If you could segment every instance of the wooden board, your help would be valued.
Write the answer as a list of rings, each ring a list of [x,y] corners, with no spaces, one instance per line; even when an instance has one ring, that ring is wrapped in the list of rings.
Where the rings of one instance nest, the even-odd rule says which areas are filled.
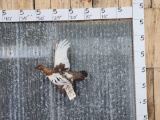
[[[154,67],[157,68],[157,67],[160,68],[160,9],[154,9],[154,14],[155,18],[154,27],[155,30],[153,34],[151,35],[154,36],[155,46],[155,63]]]
[[[149,9],[145,9],[145,28],[146,44],[146,62],[147,68],[155,68],[160,67],[160,41],[159,37],[160,33],[160,9],[155,9],[151,8]]]
[[[154,71],[154,94],[155,108],[155,120],[160,120],[160,68],[156,69]]]
[[[4,0],[0,0],[0,7],[1,11],[3,8],[2,1]]]
[[[1,9],[2,9],[5,10],[3,9],[7,10],[11,10],[12,8],[12,0],[2,0],[0,1],[1,3]]]
[[[156,48],[155,53],[155,68],[160,68],[160,50],[157,50]]]
[[[145,32],[146,42],[145,40],[146,46],[146,67],[149,68],[153,68],[154,66],[154,60],[155,46],[154,35],[153,35],[155,32],[155,20],[154,9],[145,9]]]
[[[152,0],[152,7],[155,8],[160,8],[160,0]]]
[[[118,5],[118,0],[93,0],[93,6],[94,8],[101,7],[101,8],[106,7],[117,7]]]
[[[144,0],[144,4],[145,8],[151,8],[152,6],[152,0]]]
[[[51,0],[51,8],[54,9],[61,9],[64,8],[62,9],[66,8],[70,8],[70,0]]]
[[[118,6],[121,7],[127,7],[125,6],[129,7],[127,6],[132,6],[132,0],[119,0],[118,2]]]
[[[148,116],[149,120],[154,120],[154,69],[147,69],[146,73],[147,75],[147,98],[148,112]]]
[[[50,9],[51,7],[50,0],[35,0],[35,9]]]
[[[92,0],[72,0],[70,1],[71,3],[71,8],[92,8]]]
[[[12,9],[16,10],[23,9],[28,10],[29,9],[33,9],[33,0],[12,0]]]

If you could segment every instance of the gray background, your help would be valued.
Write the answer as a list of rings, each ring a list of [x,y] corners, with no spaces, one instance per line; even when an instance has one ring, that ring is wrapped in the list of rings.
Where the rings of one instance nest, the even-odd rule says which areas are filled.
[[[0,119],[3,120],[49,120],[131,120],[135,119],[134,102],[134,76],[132,42],[132,24],[131,20],[125,20],[121,21],[117,20],[113,21],[100,21],[72,22],[55,22],[19,23],[0,23]],[[71,64],[71,70],[76,71],[87,70],[89,75],[86,81],[77,82],[73,84],[77,96],[74,100],[70,101],[67,96],[56,90],[55,85],[48,80],[42,72],[35,70],[35,67],[40,64],[52,68],[54,64],[53,61],[53,48],[56,42],[66,39],[71,43],[71,47],[69,50],[69,57]]]

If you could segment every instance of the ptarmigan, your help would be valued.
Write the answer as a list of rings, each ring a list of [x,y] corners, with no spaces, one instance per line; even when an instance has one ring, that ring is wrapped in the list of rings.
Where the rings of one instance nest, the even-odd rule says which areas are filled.
[[[61,91],[64,91],[63,86],[67,84],[71,84],[74,80],[84,80],[87,76],[88,75],[86,71],[81,71],[77,72],[73,71],[70,71],[70,64],[69,60],[67,56],[68,48],[69,50],[70,45],[67,40],[64,40],[62,41],[58,44],[56,44],[56,47],[54,51],[55,52],[55,56],[54,67],[53,69],[46,68],[46,67],[42,65],[39,65],[35,68],[44,72],[49,79],[50,81],[56,85],[57,85],[57,89]]]

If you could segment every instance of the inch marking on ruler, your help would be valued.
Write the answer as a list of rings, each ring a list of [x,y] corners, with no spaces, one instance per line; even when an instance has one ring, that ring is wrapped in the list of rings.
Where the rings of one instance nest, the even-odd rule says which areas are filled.
[[[143,0],[133,0],[133,4],[132,2],[133,8],[133,37],[134,51],[134,55],[135,73],[135,79],[136,101],[136,119],[139,120],[148,120],[147,105],[147,99],[146,82],[146,71],[145,54],[145,43],[144,26],[144,5]]]

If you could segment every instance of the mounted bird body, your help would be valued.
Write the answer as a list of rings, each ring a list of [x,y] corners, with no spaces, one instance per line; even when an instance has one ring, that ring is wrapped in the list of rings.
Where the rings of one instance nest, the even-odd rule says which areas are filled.
[[[74,71],[75,72],[69,71],[62,71],[66,68],[59,67],[62,65],[60,63],[60,65],[53,69],[49,69],[42,65],[37,66],[36,69],[38,69],[42,71],[44,72],[42,73],[45,73],[48,78],[49,78],[51,82],[57,85],[63,85],[71,83],[75,80],[84,80],[85,78],[86,76],[87,78],[87,72],[83,71],[76,72]]]
[[[49,79],[50,81],[56,85],[57,85],[57,89],[61,91],[63,91],[63,86],[69,84],[73,83],[73,81],[78,80],[84,80],[87,76],[87,72],[85,71],[81,71],[77,72],[73,71],[70,71],[70,65],[69,60],[67,56],[67,53],[68,49],[70,46],[68,42],[69,41],[63,40],[65,41],[61,41],[58,45],[57,43],[54,52],[55,50],[55,56],[54,67],[53,69],[49,69],[42,65],[39,65],[35,68],[44,72]]]

